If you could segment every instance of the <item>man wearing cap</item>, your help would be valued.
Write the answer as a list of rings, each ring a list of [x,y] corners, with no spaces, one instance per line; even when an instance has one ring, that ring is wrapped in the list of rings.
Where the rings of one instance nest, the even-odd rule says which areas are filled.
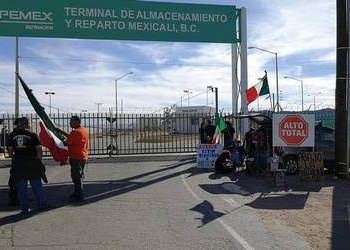
[[[29,128],[30,128],[28,118],[22,117],[17,120],[17,128],[10,133],[8,139],[8,148],[10,157],[12,157],[12,162],[11,171],[18,191],[18,195],[21,213],[26,214],[30,211],[27,193],[27,186],[29,181],[38,204],[39,209],[43,209],[46,208],[46,198],[41,180],[43,177],[45,168],[42,162],[42,149],[39,137],[36,133],[30,131]]]

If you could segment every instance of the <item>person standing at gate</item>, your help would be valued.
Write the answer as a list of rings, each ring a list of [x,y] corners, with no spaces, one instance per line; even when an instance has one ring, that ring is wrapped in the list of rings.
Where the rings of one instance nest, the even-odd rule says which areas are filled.
[[[244,140],[244,147],[246,152],[249,157],[253,157],[255,153],[255,146],[256,138],[255,129],[254,128],[250,128],[250,130],[245,133]]]
[[[82,180],[84,175],[84,170],[88,157],[88,141],[89,137],[87,129],[81,125],[81,119],[77,116],[72,116],[70,119],[70,125],[73,130],[69,134],[62,130],[56,127],[56,130],[62,133],[67,139],[63,142],[68,148],[69,160],[71,168],[71,178],[74,185],[74,192],[69,196],[73,200],[82,201],[84,198],[83,188],[83,184]]]
[[[205,136],[206,140],[206,143],[210,144],[211,143],[215,133],[216,127],[214,124],[213,126],[211,120],[209,120],[208,119],[207,124],[204,129]]]
[[[200,125],[199,131],[200,143],[202,144],[206,142],[205,137],[205,129],[206,123],[205,125],[205,120],[203,119],[202,123]]]
[[[44,209],[47,207],[46,202],[46,198],[41,180],[41,178],[46,179],[45,172],[45,168],[42,162],[42,150],[40,140],[37,134],[29,130],[29,122],[27,117],[23,117],[16,120],[18,126],[9,134],[8,141],[8,148],[9,154],[12,159],[11,173],[13,180],[16,184],[18,194],[18,198],[21,211],[22,214],[26,215],[30,212],[27,190],[28,181],[29,181],[38,203],[39,209]]]
[[[229,121],[225,121],[226,127],[224,131],[223,130],[224,144],[224,150],[228,150],[229,146],[233,146],[234,144],[234,138],[235,130],[231,122]]]

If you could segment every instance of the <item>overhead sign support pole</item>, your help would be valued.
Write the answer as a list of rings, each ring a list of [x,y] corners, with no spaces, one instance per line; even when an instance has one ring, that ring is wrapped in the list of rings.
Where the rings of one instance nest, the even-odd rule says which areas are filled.
[[[232,113],[236,115],[239,111],[238,107],[238,103],[241,89],[240,82],[238,78],[238,67],[240,54],[239,50],[239,46],[237,42],[231,44],[231,54],[232,58],[231,62],[232,70]],[[242,10],[240,9],[236,9],[235,13],[236,17],[236,36],[235,40],[240,40],[241,38],[241,16]]]
[[[15,42],[15,79],[15,117],[18,118],[19,116],[19,81],[18,77],[19,73],[19,39],[16,35]]]
[[[240,112],[244,114],[248,114],[248,108],[246,96],[245,91],[247,88],[247,24],[247,15],[246,8],[236,9],[237,13],[237,35],[239,38],[240,43],[233,43],[231,48],[232,60],[231,65],[232,63],[232,112],[235,116]],[[249,125],[247,119],[242,119],[239,127],[235,120],[235,129],[240,132],[241,138],[247,130],[248,132]],[[240,79],[238,79],[238,65],[240,62]],[[240,109],[237,107],[240,99]]]
[[[242,113],[246,114],[248,110],[247,100],[246,98],[245,91],[247,88],[247,80],[248,76],[247,71],[247,13],[246,8],[241,8],[240,21],[240,26],[239,28],[241,40],[240,38],[240,47],[241,67],[241,109]]]
[[[347,72],[346,76],[347,96],[347,137],[346,135],[347,141],[347,171],[348,175],[346,176],[349,176],[350,162],[350,135],[349,137],[350,129],[350,16],[349,18],[350,12],[350,0],[347,0],[347,15],[346,13],[347,20],[346,22],[347,26],[346,28],[348,36],[347,56]]]
[[[242,8],[241,11],[241,24],[240,28],[241,36],[241,43],[240,41],[241,47],[241,98],[241,107],[242,113],[246,114],[248,112],[248,108],[246,96],[245,91],[247,88],[248,75],[247,70],[247,15],[246,8]]]
[[[238,45],[236,44],[232,44],[231,47],[231,54],[232,58],[231,62],[232,70],[232,112],[235,116],[238,112],[238,102],[240,91],[240,83],[238,79],[238,59],[239,61]]]

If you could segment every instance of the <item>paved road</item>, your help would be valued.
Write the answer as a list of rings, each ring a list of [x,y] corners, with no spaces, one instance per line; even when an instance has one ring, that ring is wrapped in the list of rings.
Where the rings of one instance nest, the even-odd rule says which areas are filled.
[[[79,203],[70,203],[67,198],[72,189],[68,166],[47,165],[47,173],[49,181],[46,188],[49,203],[53,206],[49,211],[34,213],[28,218],[19,217],[18,210],[6,206],[8,168],[0,168],[0,179],[2,184],[0,191],[0,249],[71,249],[209,249],[308,249],[307,243],[297,235],[286,228],[273,222],[264,222],[248,207],[241,204],[240,199],[246,192],[227,177],[213,178],[213,173],[195,168],[195,162],[185,161],[125,162],[105,162],[89,163],[86,174],[85,185],[86,201]],[[31,205],[36,206],[34,200]]]

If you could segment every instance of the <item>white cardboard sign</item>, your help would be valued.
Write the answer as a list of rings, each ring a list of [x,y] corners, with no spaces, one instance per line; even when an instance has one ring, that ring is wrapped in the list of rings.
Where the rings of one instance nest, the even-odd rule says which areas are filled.
[[[200,168],[214,168],[215,166],[215,161],[221,153],[223,150],[223,145],[219,144],[200,144],[198,145],[197,158],[197,167]]]

